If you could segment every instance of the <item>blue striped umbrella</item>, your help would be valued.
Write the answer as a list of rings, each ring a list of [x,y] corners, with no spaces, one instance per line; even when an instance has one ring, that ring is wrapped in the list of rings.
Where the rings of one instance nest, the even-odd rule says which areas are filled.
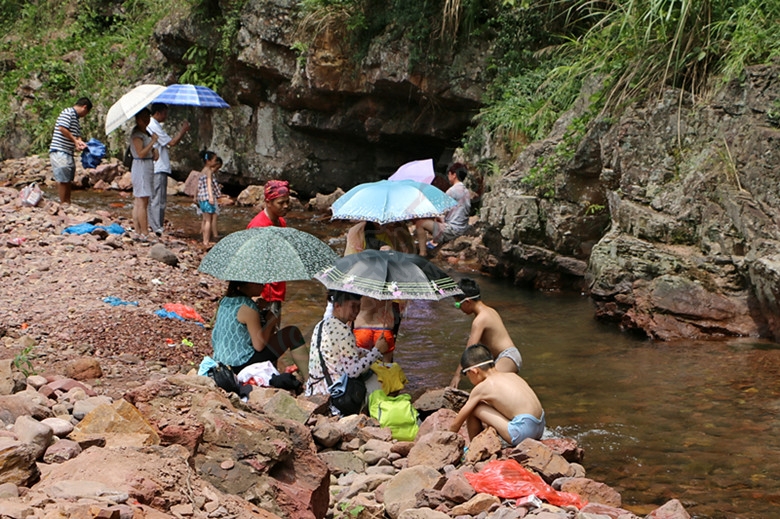
[[[208,108],[229,108],[229,104],[222,99],[216,92],[205,86],[185,84],[172,84],[165,89],[155,100],[155,102],[173,105],[194,106]]]

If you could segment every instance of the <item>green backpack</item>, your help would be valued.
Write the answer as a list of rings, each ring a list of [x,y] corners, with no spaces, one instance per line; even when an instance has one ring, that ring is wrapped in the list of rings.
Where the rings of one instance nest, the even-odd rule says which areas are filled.
[[[393,397],[388,396],[380,389],[372,392],[369,397],[369,408],[370,416],[378,420],[381,426],[390,428],[394,439],[401,441],[410,441],[414,440],[419,429],[418,423],[418,413],[411,403],[411,395],[403,394]]]

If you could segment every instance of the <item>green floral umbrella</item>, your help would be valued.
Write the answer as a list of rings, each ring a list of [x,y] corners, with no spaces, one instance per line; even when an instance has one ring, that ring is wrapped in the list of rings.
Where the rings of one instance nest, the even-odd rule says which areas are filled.
[[[332,265],[337,256],[330,247],[311,234],[291,228],[274,227],[250,228],[249,229],[231,233],[220,240],[203,258],[198,270],[224,280],[263,283],[310,279],[319,271]]]

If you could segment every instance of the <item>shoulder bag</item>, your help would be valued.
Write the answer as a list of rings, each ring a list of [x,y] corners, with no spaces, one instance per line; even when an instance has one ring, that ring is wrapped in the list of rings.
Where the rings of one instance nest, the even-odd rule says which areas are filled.
[[[356,414],[360,413],[364,406],[367,390],[364,382],[361,378],[349,377],[344,373],[334,384],[329,372],[321,351],[321,340],[322,330],[325,320],[320,323],[317,336],[317,349],[320,360],[322,370],[331,398],[331,403],[345,416]]]

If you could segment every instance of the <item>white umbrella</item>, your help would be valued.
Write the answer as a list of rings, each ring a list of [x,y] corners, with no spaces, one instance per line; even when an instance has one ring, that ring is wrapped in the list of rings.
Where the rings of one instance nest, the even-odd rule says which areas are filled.
[[[419,182],[430,184],[435,177],[435,174],[433,166],[433,159],[424,159],[406,163],[398,168],[396,172],[387,179],[393,181],[408,180],[413,180]]]
[[[106,117],[105,128],[106,134],[108,134],[136,115],[140,111],[155,100],[166,88],[165,86],[153,84],[143,84],[134,88],[125,94],[115,103],[110,108]]]

